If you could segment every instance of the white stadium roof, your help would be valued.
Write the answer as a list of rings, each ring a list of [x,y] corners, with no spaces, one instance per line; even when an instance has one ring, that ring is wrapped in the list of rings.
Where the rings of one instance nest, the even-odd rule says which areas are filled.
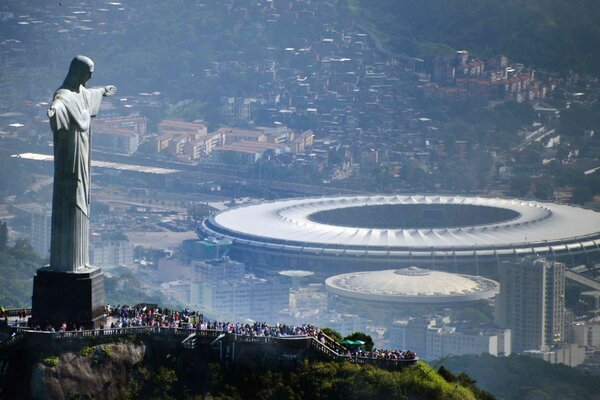
[[[394,257],[410,253],[411,257],[432,256],[491,256],[560,253],[598,250],[600,243],[600,213],[579,207],[514,199],[452,196],[387,195],[293,199],[241,206],[222,212],[204,222],[200,230],[205,235],[230,238],[237,245],[289,252],[311,253],[364,254],[366,250],[371,256]],[[365,206],[382,206],[387,205],[401,206],[405,205],[430,206],[451,213],[452,205],[471,206],[461,210],[467,221],[471,210],[487,209],[491,213],[499,214],[484,223],[458,223],[437,227],[434,222],[425,227],[393,227],[377,228],[353,226],[353,220],[339,224],[317,222],[316,214],[321,212],[352,208],[354,213],[366,212],[370,208]]]
[[[331,292],[344,297],[362,300],[399,303],[443,303],[471,301],[490,298],[497,294],[499,286],[497,282],[484,278],[467,275],[463,275],[417,268],[412,267],[395,270],[390,270],[348,273],[331,277],[326,280],[327,289]]]

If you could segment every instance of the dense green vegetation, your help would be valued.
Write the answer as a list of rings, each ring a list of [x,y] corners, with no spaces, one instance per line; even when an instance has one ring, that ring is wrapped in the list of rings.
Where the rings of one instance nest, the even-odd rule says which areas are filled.
[[[341,399],[345,400],[360,399],[444,399],[452,400],[493,399],[490,394],[480,390],[468,383],[447,381],[426,363],[421,362],[417,366],[400,371],[387,371],[368,365],[331,362],[305,362],[297,369],[289,371],[272,370],[259,367],[247,367],[225,368],[217,363],[200,366],[194,370],[193,374],[196,379],[192,381],[177,366],[177,361],[172,358],[163,364],[138,368],[138,381],[133,385],[132,398],[146,398],[156,396],[161,398],[218,399]]]
[[[2,283],[2,290],[0,290],[0,305],[6,308],[11,308],[30,307],[33,281],[35,270],[41,266],[42,261],[33,250],[27,241],[23,240],[17,240],[13,247],[5,246],[4,249],[0,249],[0,275]]]
[[[25,171],[20,160],[13,158],[8,153],[0,152],[0,171],[3,171],[0,174],[0,197],[17,194],[18,195],[23,193],[27,187],[28,184],[32,183],[32,179],[31,174],[25,172]]]
[[[126,304],[132,306],[136,304],[145,303],[169,305],[158,290],[150,290],[142,285],[139,279],[127,268],[119,267],[110,270],[110,274],[105,277],[104,283],[107,303],[114,306]]]
[[[482,0],[423,0],[419,1],[403,0],[379,0],[376,6],[369,0],[348,0],[349,6],[356,16],[380,34],[387,48],[395,52],[412,56],[426,56],[450,50],[466,49],[481,56],[503,54],[516,61],[555,71],[576,71],[596,74],[600,67],[600,48],[596,45],[600,40],[600,11],[599,2],[592,0],[575,0],[566,2],[557,0],[512,0],[504,1]]]
[[[2,290],[0,290],[0,305],[6,308],[13,308],[30,307],[33,284],[33,278],[35,271],[43,265],[43,261],[33,250],[27,241],[20,239],[12,246],[6,246],[2,249],[2,228],[5,224],[0,224],[0,275],[2,283]],[[164,298],[156,291],[150,291],[142,287],[141,283],[134,274],[125,268],[112,270],[110,275],[105,277],[105,289],[107,302],[114,305],[121,304],[156,303],[167,304]]]
[[[524,399],[536,400],[591,399],[598,395],[598,389],[600,385],[600,376],[586,374],[574,368],[562,365],[553,365],[541,360],[525,356],[495,357],[487,355],[471,356],[453,357],[444,361],[443,365],[455,373],[465,373],[476,380],[478,386],[492,393],[499,398],[519,400]]]
[[[362,332],[355,332],[343,338],[343,340],[349,340],[354,342],[359,341],[365,342],[364,346],[365,350],[370,351],[374,348],[374,343],[371,336],[366,334]]]
[[[52,394],[61,393],[67,398],[105,398],[98,392],[104,389],[114,398],[133,399],[263,399],[299,400],[304,399],[351,400],[355,399],[442,400],[494,400],[493,395],[476,387],[474,380],[465,374],[457,374],[443,369],[439,372],[424,362],[399,370],[392,371],[365,364],[317,360],[310,356],[302,361],[284,360],[247,347],[238,349],[245,355],[232,362],[220,362],[218,352],[205,346],[192,351],[143,336],[122,337],[111,343],[100,337],[72,344],[61,351],[38,352],[27,359],[31,361],[20,376],[16,376],[7,393],[19,393],[26,397],[32,387],[31,370],[41,364],[48,368],[46,378],[66,375],[63,387],[52,378],[44,382]],[[76,365],[84,372],[79,376],[70,376],[69,369]]]

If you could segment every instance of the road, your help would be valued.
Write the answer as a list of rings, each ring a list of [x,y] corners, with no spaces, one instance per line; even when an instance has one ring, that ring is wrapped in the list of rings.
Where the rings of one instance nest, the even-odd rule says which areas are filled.
[[[566,278],[593,289],[596,290],[600,291],[600,282],[597,281],[586,277],[580,274],[576,273],[572,271],[565,271],[565,276]]]

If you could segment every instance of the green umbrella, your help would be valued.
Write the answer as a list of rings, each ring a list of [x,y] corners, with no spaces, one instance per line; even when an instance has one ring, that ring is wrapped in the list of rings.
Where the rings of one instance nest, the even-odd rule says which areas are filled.
[[[341,342],[342,345],[352,345],[356,343],[350,340],[346,339]]]
[[[365,342],[361,340],[357,340],[353,342],[356,345],[364,345],[365,343]]]

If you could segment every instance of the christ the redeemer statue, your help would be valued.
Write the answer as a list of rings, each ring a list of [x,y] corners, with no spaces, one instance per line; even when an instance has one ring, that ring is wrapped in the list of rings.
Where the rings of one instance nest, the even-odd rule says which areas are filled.
[[[68,73],[62,85],[55,93],[48,114],[53,135],[54,151],[54,174],[51,235],[50,269],[54,271],[67,272],[81,272],[89,267],[89,220],[91,185],[91,118],[98,113],[102,97],[115,94],[117,88],[111,85],[98,88],[86,88],[86,84],[92,76],[94,65],[90,58],[79,55],[72,60]]]

